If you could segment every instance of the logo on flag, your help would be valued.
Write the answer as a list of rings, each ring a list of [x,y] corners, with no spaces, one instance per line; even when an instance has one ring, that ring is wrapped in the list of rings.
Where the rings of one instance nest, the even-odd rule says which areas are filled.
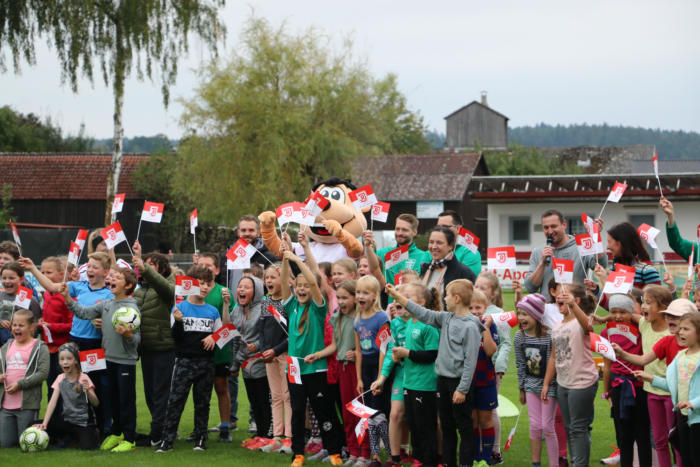
[[[9,222],[14,240],[17,245],[21,246],[21,242],[20,237],[18,231],[16,227],[12,221],[9,221]]]
[[[125,199],[125,193],[121,193],[114,196],[111,212],[113,214],[114,214],[122,212]]]
[[[223,348],[226,344],[236,337],[241,335],[236,328],[232,323],[228,323],[221,326],[217,331],[212,334],[212,337],[216,343],[219,348]]]
[[[613,348],[609,341],[603,337],[597,334],[593,333],[589,333],[590,339],[590,350],[601,355],[609,360],[613,361],[617,361],[615,353]]]
[[[465,247],[474,253],[477,253],[480,240],[477,236],[470,231],[463,227],[460,227],[459,233],[457,237],[457,243]]]
[[[390,342],[393,342],[393,338],[391,334],[390,329],[389,323],[385,323],[380,329],[375,340],[376,345],[377,345],[382,353],[386,354],[387,347]]]
[[[314,191],[305,201],[304,205],[304,209],[308,210],[312,215],[314,217],[318,216],[329,204],[329,201],[321,195],[320,191]]]
[[[374,221],[383,222],[387,222],[390,207],[390,203],[382,202],[377,201],[372,207],[371,213],[371,217]]]
[[[79,246],[81,250],[83,249],[88,236],[88,231],[80,228],[76,237],[75,241]]]
[[[164,207],[164,203],[158,203],[147,201],[145,201],[141,217],[141,220],[144,221],[156,223],[160,223],[161,221]]]
[[[636,327],[632,327],[627,324],[618,322],[608,322],[606,327],[608,336],[610,338],[614,335],[619,335],[624,337],[636,345],[638,341],[639,336],[639,332]]]
[[[200,295],[200,284],[198,280],[194,278],[187,276],[176,276],[175,283],[175,294],[179,296],[183,296]]]
[[[74,242],[70,242],[69,252],[68,254],[67,261],[75,266],[77,266],[79,260],[81,248],[78,244]]]
[[[403,281],[402,272],[401,274],[400,272],[395,274],[393,280],[394,280],[394,284],[395,286],[399,286],[402,285]]]
[[[613,294],[618,293],[626,294],[632,286],[635,278],[635,273],[622,270],[616,270],[609,274],[603,290],[603,293]]]
[[[112,249],[121,242],[126,241],[126,238],[124,233],[119,222],[117,221],[107,227],[101,229],[100,233],[106,244],[109,249]]]
[[[296,357],[286,356],[288,367],[287,371],[288,375],[288,381],[293,384],[302,384],[301,373],[299,359]]]
[[[190,231],[192,235],[195,235],[195,230],[198,225],[198,218],[197,209],[195,209],[191,212],[190,217]]]
[[[516,265],[515,250],[514,246],[507,246],[505,247],[495,247],[487,249],[487,265],[488,269],[515,269]]]
[[[250,267],[250,261],[257,250],[254,246],[249,244],[245,239],[241,238],[227,251],[227,265],[228,269],[245,269]]]
[[[614,186],[608,196],[607,201],[618,203],[622,196],[628,185],[623,183],[615,182]]]
[[[638,229],[637,231],[640,237],[645,241],[651,246],[656,249],[659,249],[655,241],[656,236],[660,233],[660,230],[656,228],[645,223],[643,223]]]
[[[267,309],[268,311],[277,321],[286,326],[287,325],[287,321],[285,317],[273,306],[272,305],[268,305]]]
[[[280,226],[291,222],[295,222],[295,213],[297,210],[295,206],[295,202],[291,202],[280,205],[276,210],[276,216],[278,220]]]
[[[554,277],[556,282],[562,284],[573,284],[574,266],[574,260],[560,259],[552,257],[552,265]]]
[[[346,409],[358,417],[363,418],[369,418],[373,416],[378,411],[373,409],[372,409],[363,404],[357,399],[354,399],[346,404]]]
[[[93,371],[106,369],[106,364],[105,353],[104,349],[100,348],[98,349],[83,351],[79,352],[79,357],[82,371],[86,373]]]
[[[385,262],[385,269],[388,269],[397,265],[409,258],[409,252],[408,254],[409,245],[407,244],[398,247],[386,253],[384,258]]]
[[[378,202],[372,187],[368,184],[350,192],[349,193],[349,198],[356,210],[361,210],[365,208],[370,207]]]
[[[580,256],[582,257],[596,254],[596,244],[589,234],[584,234],[574,235],[576,242],[578,251]]]
[[[519,323],[517,316],[515,312],[510,311],[506,312],[496,313],[491,315],[494,323],[499,329],[505,330],[509,332],[511,328],[515,327]]]
[[[29,309],[33,292],[31,289],[21,286],[19,286],[14,301],[14,305],[24,309]]]

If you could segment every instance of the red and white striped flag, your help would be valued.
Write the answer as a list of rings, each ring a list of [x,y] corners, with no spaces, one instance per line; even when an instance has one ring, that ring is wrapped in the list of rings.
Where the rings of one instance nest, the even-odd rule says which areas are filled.
[[[384,258],[385,262],[385,269],[388,269],[399,264],[405,260],[409,259],[409,245],[405,244],[394,249],[386,253]]]
[[[188,276],[184,276],[176,275],[175,282],[175,295],[182,296],[200,295],[200,284],[198,280],[194,278]]]
[[[20,237],[18,231],[16,227],[12,221],[9,221],[9,222],[14,240],[17,245],[21,246],[21,242]]]
[[[315,215],[311,212],[305,208],[303,204],[299,202],[295,202],[296,209],[294,215],[294,222],[295,222],[301,225],[314,226],[315,222]]]
[[[291,202],[280,205],[275,211],[278,222],[280,226],[291,222],[295,222],[295,202]]]
[[[79,259],[81,248],[78,244],[74,242],[70,242],[69,252],[67,258],[68,263],[72,264],[77,267]]]
[[[31,303],[31,299],[34,292],[30,289],[20,285],[15,296],[14,305],[24,309],[29,309]]]
[[[386,354],[387,347],[390,342],[393,342],[393,338],[391,334],[390,327],[389,323],[385,323],[380,329],[375,340],[376,345],[377,345],[382,353]]]
[[[510,332],[510,329],[518,325],[519,321],[516,313],[512,311],[497,313],[491,315],[494,323],[498,328]]]
[[[212,337],[217,345],[221,350],[225,345],[236,337],[241,335],[240,333],[232,323],[228,323],[221,326],[217,331],[212,334]]]
[[[552,257],[552,262],[553,274],[556,282],[560,284],[573,284],[574,266],[574,260],[562,259]]]
[[[591,237],[589,233],[584,234],[574,235],[576,242],[578,251],[580,256],[582,257],[596,254],[596,244]]]
[[[655,239],[660,232],[660,230],[656,228],[645,223],[643,223],[638,229],[637,231],[640,237],[655,249],[659,249],[656,243],[655,244]]]
[[[248,243],[245,239],[241,238],[227,251],[227,265],[228,269],[245,269],[250,267],[250,261],[256,252],[256,248]]]
[[[594,236],[594,220],[593,218],[588,216],[585,212],[581,214],[581,219],[586,229],[586,230],[593,239]]]
[[[195,235],[195,230],[198,225],[198,216],[197,209],[194,209],[190,214],[190,231],[192,235]]]
[[[514,246],[507,246],[505,247],[495,247],[487,249],[487,269],[516,269],[516,263],[515,250]]]
[[[358,211],[371,206],[377,203],[378,201],[372,188],[370,184],[366,185],[349,192],[349,198],[353,205]]]
[[[82,372],[87,373],[92,371],[103,370],[107,368],[106,364],[105,351],[102,347],[97,349],[89,350],[79,352],[79,356]]]
[[[101,229],[100,233],[106,244],[108,249],[112,249],[117,245],[122,242],[126,241],[125,235],[119,222],[117,221],[110,225],[102,229]]]
[[[611,294],[620,293],[625,294],[630,290],[633,284],[635,276],[635,273],[631,273],[627,271],[619,270],[611,272],[608,277],[603,290],[603,293]]]
[[[504,450],[508,450],[510,447],[514,438],[519,422],[520,417],[522,413],[523,406],[521,406],[520,409],[516,422],[514,426],[511,430],[508,437],[504,447]]]
[[[260,352],[246,359],[241,365],[241,369],[246,369],[248,365],[252,363],[253,361],[258,359],[262,357],[263,356],[262,352]]]
[[[608,340],[601,336],[597,334],[593,333],[589,333],[590,339],[590,350],[594,352],[599,354],[609,360],[613,361],[617,361],[615,352],[611,344]]]
[[[319,191],[315,191],[305,200],[304,204],[304,208],[308,211],[315,217],[322,213],[323,210],[329,205],[329,201],[324,197],[323,197]]]
[[[613,322],[609,321],[606,326],[607,334],[610,339],[613,335],[617,335],[622,336],[631,342],[636,345],[640,337],[640,332],[636,326],[631,326],[627,323],[619,322]]]
[[[161,222],[164,208],[164,204],[147,201],[145,201],[141,217],[141,220],[146,222],[159,223]]]
[[[655,176],[658,180],[659,176],[659,169],[658,164],[659,166],[658,157],[658,153],[659,152],[655,151],[652,161]]]
[[[368,424],[369,422],[367,418],[361,418],[356,425],[355,429],[355,433],[357,440],[358,445],[361,445],[365,438],[368,428]]]
[[[692,243],[691,249],[691,253],[689,257],[688,270],[688,279],[692,279],[693,273],[693,265],[695,253],[694,254],[694,249],[695,243]]]
[[[628,185],[623,183],[615,182],[614,186],[608,196],[607,201],[618,203],[622,196]]]
[[[111,212],[113,214],[114,214],[122,212],[124,204],[125,198],[125,193],[121,193],[114,196]]]
[[[75,241],[79,246],[81,250],[84,248],[88,235],[88,231],[83,229],[79,229]]]
[[[300,363],[298,357],[286,356],[288,366],[287,370],[287,374],[289,383],[296,384],[302,384]]]
[[[267,309],[268,311],[277,321],[286,326],[287,325],[287,321],[285,317],[273,306],[272,305],[268,305]]]
[[[390,208],[390,203],[384,202],[380,202],[378,201],[372,206],[371,215],[372,220],[385,223],[387,221]]]
[[[477,253],[480,240],[477,236],[467,229],[461,226],[459,233],[457,237],[457,243],[465,247],[474,253]]]
[[[346,404],[346,409],[351,413],[361,418],[369,418],[378,412],[376,410],[370,408],[363,404],[356,398]]]

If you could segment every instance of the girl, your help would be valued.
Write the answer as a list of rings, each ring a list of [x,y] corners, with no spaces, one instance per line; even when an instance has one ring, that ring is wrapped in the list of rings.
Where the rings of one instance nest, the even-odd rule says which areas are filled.
[[[700,316],[696,311],[684,315],[680,320],[678,333],[679,343],[687,348],[678,352],[677,356],[667,369],[665,377],[654,376],[644,371],[636,371],[635,376],[640,377],[649,382],[654,386],[670,392],[674,407],[681,413],[676,413],[676,427],[679,434],[682,465],[686,467],[691,466],[700,466],[700,422],[700,372],[697,371],[700,360]]]
[[[604,388],[604,397],[611,400],[611,415],[614,421],[617,442],[620,454],[620,462],[623,467],[632,467],[634,456],[634,445],[636,441],[639,463],[640,467],[651,467],[651,447],[649,435],[649,417],[646,394],[642,388],[642,382],[635,379],[628,366],[605,359],[603,382]],[[616,294],[609,298],[610,314],[612,319],[600,335],[627,353],[639,356],[642,352],[642,344],[638,329],[632,318],[635,306],[633,299],[626,295]],[[632,370],[642,369],[633,365]]]
[[[485,315],[489,315],[503,312],[503,303],[502,292],[498,276],[489,271],[484,271],[479,274],[473,287],[485,294],[490,303],[486,309]],[[491,357],[494,363],[496,374],[496,385],[497,391],[500,390],[501,383],[508,366],[508,360],[511,348],[510,332],[499,329],[498,351]],[[500,450],[500,438],[501,424],[497,409],[493,411],[493,418],[495,433],[494,445],[492,457],[492,464],[495,465],[503,463],[503,459]]]
[[[548,362],[552,354],[551,349],[551,334],[546,331],[540,321],[544,315],[545,297],[539,294],[535,293],[527,296],[517,303],[517,312],[520,328],[514,338],[514,346],[521,405],[527,404],[528,410],[532,466],[540,467],[542,443],[543,436],[545,438],[550,467],[559,467],[558,457],[559,449],[555,428],[556,402],[544,403],[540,398],[546,370]],[[547,393],[548,397],[556,397],[556,384]]]
[[[54,390],[46,409],[45,416],[42,423],[36,426],[47,431],[51,437],[61,437],[68,435],[78,440],[79,445],[81,450],[89,450],[97,448],[97,436],[94,413],[91,407],[99,404],[92,382],[87,374],[81,372],[81,368],[77,346],[70,342],[61,346],[58,353],[58,358],[62,372],[52,385]],[[60,397],[64,407],[62,416],[52,417]]]
[[[4,290],[0,291],[0,346],[8,341],[12,336],[11,327],[12,316],[14,312],[20,308],[14,304],[16,295],[19,289],[24,283],[24,270],[19,263],[13,261],[4,265],[1,270],[2,284]],[[41,307],[33,295],[30,301],[29,310],[34,314],[34,322],[38,321],[42,314]]]
[[[309,363],[304,361],[304,357],[324,349],[323,332],[327,308],[319,286],[320,278],[314,276],[306,265],[290,251],[283,247],[283,259],[281,278],[282,297],[285,302],[284,308],[289,317],[289,343],[288,372],[292,377],[298,376],[302,384],[289,384],[292,413],[292,450],[295,456],[291,467],[301,467],[305,464],[304,449],[304,426],[306,415],[306,403],[307,397],[315,414],[322,427],[321,434],[324,447],[330,452],[330,464],[337,467],[343,463],[340,454],[342,443],[342,433],[337,417],[332,408],[332,403],[328,395],[328,388],[325,373],[327,369],[325,357]],[[295,262],[301,272],[295,280],[293,297],[289,283],[289,261]]]
[[[616,270],[616,265],[618,264],[635,267],[635,276],[633,287],[642,288],[646,285],[651,284],[661,284],[661,278],[657,270],[653,267],[648,254],[635,227],[627,221],[614,226],[608,230],[607,248],[611,253],[613,257],[613,264],[610,271]],[[604,272],[604,268],[601,264],[597,264],[595,270],[596,275],[600,278],[600,274]],[[605,284],[604,279],[600,283]]]
[[[264,279],[268,293],[262,301],[261,317],[259,323],[260,328],[262,359],[266,366],[266,371],[271,394],[271,399],[274,442],[262,447],[261,450],[265,452],[279,452],[291,455],[291,408],[289,392],[285,371],[288,341],[287,334],[287,326],[275,318],[269,310],[272,306],[280,315],[286,317],[282,300],[281,281],[281,263],[275,263],[268,266],[265,270]]]
[[[598,375],[590,348],[590,339],[589,334],[593,329],[588,317],[582,309],[591,310],[595,305],[593,298],[585,293],[583,286],[575,284],[566,286],[558,285],[556,289],[556,302],[565,318],[552,329],[552,352],[555,358],[549,360],[541,394],[542,401],[548,401],[549,388],[556,372],[557,394],[557,401],[561,409],[570,449],[571,465],[575,467],[585,467],[589,466],[590,450],[590,440],[587,427],[593,415],[593,405],[598,383]]]
[[[495,434],[492,411],[498,407],[498,397],[495,379],[495,369],[491,358],[497,351],[499,338],[497,329],[491,316],[485,316],[485,312],[490,302],[481,291],[474,289],[469,309],[470,313],[480,319],[485,328],[482,334],[482,341],[479,351],[476,369],[473,380],[474,396],[472,420],[474,424],[474,461],[478,467],[489,465],[492,457]]]
[[[0,446],[4,448],[15,446],[19,443],[19,435],[38,417],[42,396],[42,383],[47,378],[49,369],[49,357],[47,349],[44,343],[32,337],[34,333],[34,314],[28,310],[20,309],[15,312],[12,318],[12,337],[0,350],[0,425]]]
[[[333,263],[331,270],[331,277],[334,290],[345,280],[355,280],[357,276],[357,266],[355,262],[348,258],[343,258]]]
[[[371,271],[369,261],[367,257],[363,255],[358,262],[357,267],[357,273],[358,277],[360,277],[371,274]]]

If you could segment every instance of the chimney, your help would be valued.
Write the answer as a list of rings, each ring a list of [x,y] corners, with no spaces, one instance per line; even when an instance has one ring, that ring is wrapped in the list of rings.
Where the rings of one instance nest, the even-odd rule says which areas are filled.
[[[487,107],[488,107],[487,98],[487,91],[481,91],[481,104]]]

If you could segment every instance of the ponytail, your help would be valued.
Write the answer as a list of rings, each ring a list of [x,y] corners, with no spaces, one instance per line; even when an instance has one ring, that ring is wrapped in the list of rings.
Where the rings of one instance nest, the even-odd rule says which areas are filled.
[[[302,313],[302,316],[299,322],[298,329],[299,334],[304,334],[306,330],[306,323],[308,320],[308,316],[310,305],[311,304],[306,304]]]

